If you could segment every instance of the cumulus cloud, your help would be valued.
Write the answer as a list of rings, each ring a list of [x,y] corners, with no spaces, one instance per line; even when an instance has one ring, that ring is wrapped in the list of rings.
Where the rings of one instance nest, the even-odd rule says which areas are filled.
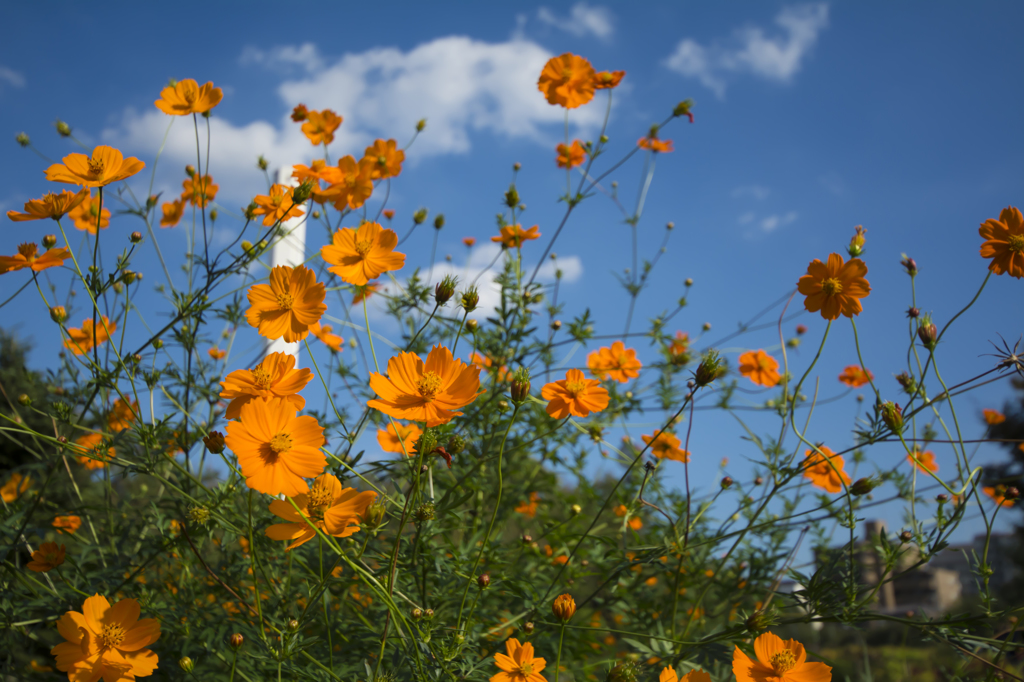
[[[19,88],[24,87],[25,83],[25,78],[21,73],[0,64],[0,81]]]
[[[537,18],[543,23],[571,34],[578,37],[585,37],[589,35],[605,40],[609,39],[614,32],[613,15],[607,8],[591,6],[584,2],[578,2],[571,9],[568,17],[560,17],[547,7],[538,8]]]
[[[818,35],[828,24],[828,5],[818,4],[785,7],[774,20],[782,30],[773,37],[760,27],[738,28],[729,39],[715,41],[705,46],[690,38],[682,40],[664,63],[670,69],[687,77],[695,78],[721,98],[725,95],[727,75],[745,73],[780,82],[789,82],[800,69],[803,61],[817,41]]]

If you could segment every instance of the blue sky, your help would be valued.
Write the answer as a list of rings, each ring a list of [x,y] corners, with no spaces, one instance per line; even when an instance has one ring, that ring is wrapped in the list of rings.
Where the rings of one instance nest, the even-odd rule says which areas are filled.
[[[533,85],[546,57],[568,51],[587,56],[598,69],[626,69],[627,77],[615,94],[609,159],[616,159],[682,98],[695,99],[696,124],[676,121],[664,131],[677,151],[661,156],[639,228],[641,256],[653,257],[669,220],[677,226],[636,315],[641,323],[678,300],[686,277],[696,280],[677,328],[696,334],[705,321],[714,326],[703,341],[713,342],[790,290],[810,260],[844,248],[857,224],[867,227],[869,277],[873,290],[858,321],[866,360],[887,397],[900,400],[892,375],[901,371],[910,288],[898,262],[903,251],[918,260],[918,305],[943,323],[972,297],[986,274],[976,227],[1008,205],[1021,205],[1023,182],[1024,45],[1006,30],[1023,24],[1024,6],[1018,3],[643,3],[519,3],[514,7],[491,3],[322,5],[309,14],[273,3],[178,3],[170,10],[151,3],[59,4],[43,9],[29,2],[7,8],[8,34],[0,51],[0,128],[9,136],[0,175],[0,204],[5,212],[51,189],[42,177],[46,162],[14,144],[13,134],[25,130],[41,152],[54,159],[78,150],[53,132],[54,119],[66,120],[85,144],[113,144],[149,163],[145,179],[133,184],[142,191],[168,120],[151,105],[167,79],[189,77],[224,88],[224,102],[214,111],[212,169],[226,214],[266,188],[254,164],[261,152],[275,165],[309,161],[313,150],[286,116],[295,103],[333,108],[346,118],[331,152],[357,154],[376,136],[407,140],[417,119],[429,119],[388,202],[401,229],[420,205],[447,216],[437,252],[464,259],[461,237],[490,238],[513,161],[524,164],[518,186],[527,208],[523,223],[538,224],[544,237],[526,252],[536,259],[561,216],[564,175],[555,165],[553,147],[562,137],[562,110],[548,106]],[[629,266],[629,229],[612,203],[599,197],[581,206],[555,248],[570,278],[563,289],[567,318],[594,307],[599,333],[616,333],[624,323],[626,296],[610,274]],[[1016,339],[1024,329],[1022,283],[1004,276],[992,279],[978,304],[946,335],[941,352],[944,374],[954,383],[990,368],[988,339]],[[729,474],[749,479],[748,450],[730,417],[713,415],[694,424],[692,475],[712,485],[720,458],[730,457]],[[194,162],[194,137],[183,119],[174,125],[156,174],[156,191],[177,194],[184,164]],[[54,336],[36,327],[40,302],[27,294],[4,309],[4,323],[35,339],[33,363],[42,368],[58,349]],[[836,375],[856,358],[848,322],[841,321],[820,363],[823,397],[841,394]],[[856,406],[851,396],[816,411],[817,436],[847,444]],[[1000,383],[961,398],[967,434],[980,436],[980,409],[1002,405],[1010,389]],[[18,243],[52,230],[39,223],[8,224],[0,233],[0,253],[13,253]],[[603,113],[603,97],[573,113],[572,135],[592,138]],[[642,170],[640,156],[612,175],[625,198],[635,197]],[[825,326],[820,318],[802,317],[810,330],[794,360],[802,370]],[[431,232],[424,228],[409,242],[410,264],[428,266]],[[729,351],[778,345],[772,329],[725,344]],[[184,252],[181,229],[159,234],[165,254]],[[112,240],[142,226],[120,217],[103,236]],[[868,458],[882,468],[900,453],[881,445]],[[658,417],[652,412],[632,423],[634,436],[649,431]],[[161,280],[155,259],[135,263],[153,282]],[[954,468],[949,450],[936,450],[945,472]],[[21,273],[4,277],[4,292],[22,284]],[[981,448],[978,462],[1001,456],[995,449]],[[241,345],[257,342],[251,329]]]

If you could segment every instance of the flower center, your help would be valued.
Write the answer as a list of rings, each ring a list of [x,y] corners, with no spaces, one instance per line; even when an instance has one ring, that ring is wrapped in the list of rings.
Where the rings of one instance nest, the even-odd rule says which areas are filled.
[[[1011,252],[1024,253],[1024,235],[1010,235],[1008,239],[1009,247],[1008,247]]]
[[[778,653],[771,657],[771,663],[776,673],[783,674],[793,669],[796,665],[796,657],[788,648]]]
[[[254,368],[252,371],[254,383],[261,389],[265,390],[269,388],[271,383],[271,376],[261,365]]]
[[[184,92],[184,98],[187,103],[191,104],[195,102],[197,93],[190,89],[189,89]]]
[[[272,437],[269,444],[272,451],[278,454],[285,452],[291,449],[293,445],[291,434],[283,432],[277,434]]]
[[[837,278],[827,278],[822,283],[822,292],[829,296],[836,295],[842,293],[842,289],[843,289],[841,281]]]
[[[520,671],[522,675],[527,677],[531,675],[533,670],[533,666],[532,662],[525,662],[520,665]]]
[[[37,252],[37,245],[34,243],[25,243],[18,246],[18,253],[30,261],[35,259]]]
[[[332,498],[331,491],[323,485],[314,485],[310,490],[307,508],[312,518],[317,521],[322,521],[326,510],[330,505]]]
[[[114,648],[120,645],[125,636],[125,630],[121,625],[117,624],[104,625],[100,638],[101,647],[105,649],[110,648]]]
[[[355,242],[355,250],[361,257],[365,257],[370,251],[372,247],[372,242],[368,240],[359,240]]]
[[[294,304],[294,300],[292,294],[285,292],[277,294],[277,298],[278,302],[280,308],[284,310],[291,310]]]
[[[377,159],[378,164],[382,166],[386,166],[387,164],[387,157],[383,155],[379,155]]]
[[[442,382],[441,378],[434,372],[428,371],[423,376],[417,384],[417,388],[421,395],[429,401],[433,400],[436,394],[441,388]]]
[[[574,398],[576,397],[585,390],[586,386],[585,382],[567,382],[565,386],[566,391]]]
[[[102,158],[91,158],[88,163],[89,173],[92,175],[98,176],[102,175],[106,164]]]

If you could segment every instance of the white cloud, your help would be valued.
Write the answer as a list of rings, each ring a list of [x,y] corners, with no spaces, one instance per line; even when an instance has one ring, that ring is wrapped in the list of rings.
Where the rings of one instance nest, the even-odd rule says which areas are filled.
[[[727,74],[746,73],[781,82],[789,82],[800,69],[803,60],[815,44],[819,34],[828,25],[828,6],[824,3],[785,7],[774,20],[783,29],[781,34],[770,36],[760,27],[747,27],[736,30],[730,40],[716,41],[706,47],[689,38],[682,40],[664,63],[670,69],[688,77],[696,78],[720,97],[724,97]]]
[[[25,86],[25,78],[21,73],[0,64],[0,81],[6,82],[11,85],[20,88]]]
[[[737,220],[737,223],[741,225],[747,224],[751,222],[755,219],[755,214],[751,210],[740,215]]]
[[[613,14],[605,7],[593,7],[584,2],[577,2],[571,9],[568,17],[562,18],[546,7],[539,8],[537,14],[539,21],[579,37],[591,35],[604,40],[610,39],[614,31]]]
[[[244,48],[238,62],[243,65],[260,65],[274,70],[287,72],[299,67],[308,72],[317,71],[324,67],[324,62],[315,44],[307,42],[299,46],[279,46],[269,50],[265,50],[252,46]]]
[[[768,197],[770,193],[770,189],[759,185],[751,185],[747,186],[741,186],[734,189],[731,194],[733,198],[752,198],[758,200],[762,200]]]
[[[793,222],[799,217],[796,211],[791,211],[783,215],[774,214],[765,218],[760,221],[760,226],[763,231],[767,233],[772,232],[778,228],[789,224]]]

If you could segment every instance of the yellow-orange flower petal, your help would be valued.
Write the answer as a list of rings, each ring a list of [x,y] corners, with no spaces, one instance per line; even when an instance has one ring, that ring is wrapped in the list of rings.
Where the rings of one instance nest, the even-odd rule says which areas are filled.
[[[80,204],[89,196],[88,188],[75,192],[64,190],[59,193],[47,193],[40,199],[33,199],[25,203],[23,213],[12,210],[7,212],[8,219],[17,222],[43,219],[47,218],[57,220]]]
[[[181,199],[177,199],[172,202],[166,202],[162,204],[162,216],[159,224],[161,228],[168,228],[173,227],[179,223],[183,215],[186,202]]]
[[[415,444],[422,434],[422,430],[415,423],[403,424],[396,422],[387,425],[386,429],[377,429],[377,440],[383,451],[411,456],[416,452]]]
[[[574,168],[583,164],[586,156],[586,150],[577,138],[569,145],[561,143],[556,146],[557,157],[556,161],[558,168]]]
[[[198,113],[205,113],[221,102],[223,95],[222,89],[213,86],[212,82],[208,82],[201,86],[193,79],[184,79],[177,82],[172,86],[165,87],[161,92],[161,98],[154,102],[155,106],[166,114],[181,116]]]
[[[90,156],[74,153],[64,157],[61,164],[53,164],[46,171],[46,178],[50,181],[79,185],[85,187],[100,187],[131,177],[144,168],[145,163],[133,157],[125,158],[120,151],[112,147],[102,145],[96,147]]]
[[[31,560],[25,567],[35,572],[47,572],[55,569],[64,563],[66,549],[64,545],[59,545],[53,542],[46,542],[41,544],[37,550],[32,553]]]
[[[537,225],[532,227],[527,230],[523,230],[520,224],[507,225],[500,228],[500,235],[491,237],[492,242],[502,243],[502,248],[518,248],[522,246],[523,242],[536,239],[540,237],[539,229]]]
[[[830,493],[840,493],[843,489],[843,482],[848,486],[852,481],[844,469],[844,460],[842,456],[835,454],[829,447],[821,446],[818,448],[824,456],[812,450],[805,450],[805,459],[803,463],[804,477],[809,479],[815,487],[821,488]]]
[[[873,374],[870,370],[866,370],[859,365],[851,365],[844,368],[838,378],[840,382],[854,388],[862,386],[869,383],[873,378]]]
[[[77,328],[67,328],[69,339],[65,340],[64,346],[76,355],[83,355],[91,352],[95,346],[99,346],[108,341],[117,328],[116,323],[105,316],[100,316],[95,330],[91,317],[83,320],[81,329]]]
[[[294,501],[301,513],[286,500],[274,500],[268,510],[286,522],[271,525],[264,531],[267,536],[275,540],[292,541],[285,550],[290,550],[301,545],[317,535],[311,524],[326,534],[341,538],[347,537],[360,530],[360,523],[368,506],[375,500],[377,493],[372,491],[359,492],[352,488],[345,488],[334,475],[326,473],[316,479],[307,493],[300,493],[294,496]]]
[[[28,268],[35,272],[39,272],[49,268],[62,266],[64,261],[71,257],[70,251],[64,247],[48,249],[43,255],[37,255],[37,245],[32,242],[19,245],[17,254],[10,256],[0,256],[0,274]]]
[[[870,292],[870,285],[864,277],[869,269],[859,258],[853,258],[845,264],[842,255],[834,253],[828,257],[827,264],[816,259],[809,264],[807,273],[798,280],[798,291],[805,296],[805,308],[810,312],[819,312],[825,320],[835,320],[842,314],[851,318],[863,311],[860,299],[868,296]]]
[[[668,459],[681,462],[688,462],[690,457],[690,452],[681,448],[682,442],[674,433],[667,431],[662,431],[656,435],[642,435],[641,437],[644,443],[651,445],[650,450],[652,455],[659,459]]]
[[[779,364],[776,360],[761,349],[750,351],[739,356],[739,370],[742,375],[748,378],[755,384],[767,387],[772,387],[778,384],[780,380],[780,375],[778,371]]]
[[[394,250],[398,243],[397,234],[392,230],[383,228],[378,222],[365,222],[357,228],[342,228],[334,233],[331,244],[321,247],[321,258],[332,266],[327,268],[347,283],[357,285],[365,285],[385,272],[399,270],[404,266],[406,255]]]
[[[31,477],[15,472],[9,478],[0,489],[0,496],[4,502],[9,504],[14,502],[25,492],[31,487],[32,483]]]
[[[769,632],[761,635],[754,642],[755,659],[751,659],[736,646],[733,661],[733,672],[738,682],[831,682],[831,668],[823,663],[806,661],[806,651],[801,643],[793,639],[784,640]]]
[[[636,357],[636,350],[631,348],[627,349],[621,341],[615,341],[608,347],[603,347],[590,353],[587,360],[589,369],[593,375],[599,379],[609,378],[620,383],[626,383],[630,380],[638,377],[642,364]]]
[[[576,108],[585,104],[593,99],[595,88],[595,72],[589,61],[582,57],[568,53],[553,57],[545,64],[538,81],[538,89],[543,93],[549,104],[561,106],[568,109]]]
[[[982,223],[978,232],[985,240],[980,249],[980,256],[991,259],[989,270],[998,275],[1007,274],[1015,278],[1024,278],[1024,217],[1019,209],[1011,206],[1001,210],[999,220],[989,219]]]
[[[321,111],[308,111],[305,121],[301,127],[302,131],[313,146],[333,142],[335,130],[342,124],[343,118],[328,108]]]
[[[289,402],[294,410],[298,411],[304,408],[305,400],[298,393],[315,377],[309,368],[295,369],[296,358],[288,353],[270,353],[263,361],[251,370],[242,369],[231,372],[221,384],[222,390],[219,397],[230,401],[225,413],[226,419],[238,419],[243,405],[256,398],[267,400],[274,398],[281,398]]]
[[[108,208],[100,206],[99,194],[87,196],[86,200],[68,212],[68,216],[73,222],[74,227],[80,231],[85,231],[93,235],[97,234],[98,229],[106,229],[109,225],[111,213]]]
[[[268,195],[257,195],[253,200],[257,206],[252,210],[253,215],[264,215],[263,225],[269,227],[278,222],[302,216],[305,211],[302,205],[294,204],[292,197],[292,188],[281,184],[273,184],[270,189]]]
[[[563,419],[569,416],[586,417],[592,412],[599,412],[606,408],[609,402],[609,396],[607,390],[600,386],[597,379],[587,379],[579,369],[569,369],[565,379],[546,384],[542,389],[542,397],[549,402],[546,408],[547,413],[555,419]]]
[[[374,144],[365,148],[364,159],[370,160],[371,179],[384,179],[398,176],[401,171],[402,164],[405,158],[405,154],[403,150],[397,148],[396,140],[392,139],[387,140],[377,139]]]
[[[496,653],[493,657],[500,672],[492,676],[489,682],[547,682],[546,678],[540,674],[546,666],[546,660],[535,656],[533,645],[528,642],[522,645],[517,638],[509,638],[506,642],[506,653]]]
[[[389,360],[387,376],[376,373],[370,374],[370,386],[379,398],[368,401],[367,405],[395,418],[426,423],[429,428],[447,423],[463,413],[457,411],[475,400],[482,392],[479,387],[479,368],[465,364],[460,360],[454,359],[449,349],[440,345],[432,347],[425,363],[417,354],[403,352]]]
[[[127,598],[112,605],[104,597],[97,594],[86,599],[80,612],[68,611],[57,622],[58,633],[66,640],[51,648],[51,654],[55,656],[57,669],[68,674],[70,682],[126,682],[152,674],[158,668],[158,656],[148,648],[161,636],[159,620],[148,618],[140,620],[141,606],[135,599]]]
[[[935,454],[931,451],[928,450],[924,451],[914,451],[906,457],[910,463],[922,472],[928,472],[926,471],[936,472],[940,469],[935,460]]]
[[[333,333],[333,326],[329,325],[322,325],[318,322],[310,327],[309,332],[334,352],[341,352],[343,348],[344,339],[338,335]]]
[[[272,269],[268,284],[253,285],[246,294],[251,307],[246,313],[248,323],[259,330],[260,335],[272,340],[282,338],[288,343],[302,340],[308,335],[310,326],[318,322],[326,309],[324,302],[326,292],[324,284],[315,282],[315,272],[299,264],[293,268],[289,266],[277,266]]]

